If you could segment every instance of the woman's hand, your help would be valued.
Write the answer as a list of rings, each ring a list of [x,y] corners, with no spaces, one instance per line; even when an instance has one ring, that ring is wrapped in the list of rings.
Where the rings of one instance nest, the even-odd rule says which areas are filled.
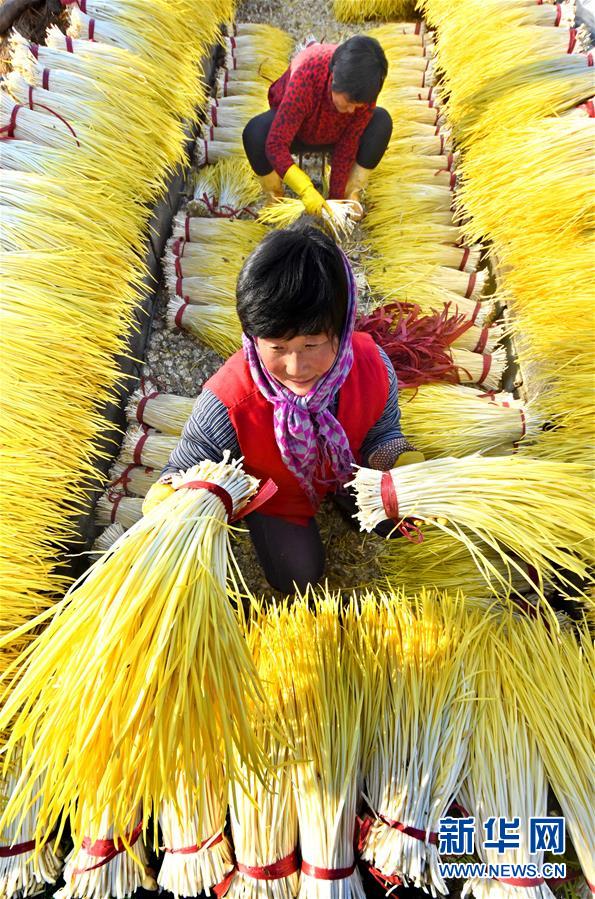
[[[152,485],[147,493],[142,506],[142,514],[146,515],[154,509],[159,504],[170,496],[175,492],[173,487],[170,482],[158,481]]]
[[[310,178],[304,171],[294,164],[286,172],[283,180],[287,186],[297,194],[303,203],[307,213],[311,215],[320,215],[323,209],[330,210],[324,198],[314,186]]]

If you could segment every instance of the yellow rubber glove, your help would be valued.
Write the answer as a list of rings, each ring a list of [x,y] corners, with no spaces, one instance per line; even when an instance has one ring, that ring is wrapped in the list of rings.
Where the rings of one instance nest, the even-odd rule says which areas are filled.
[[[174,493],[174,489],[170,483],[155,482],[150,488],[145,497],[142,507],[143,516],[147,514],[155,507]]]
[[[284,183],[299,196],[308,214],[315,215],[320,215],[324,207],[330,212],[323,196],[317,191],[308,175],[294,163],[287,171],[283,179]]]
[[[394,468],[412,464],[420,463],[425,461],[425,456],[421,452],[412,450],[410,451],[406,451],[400,454],[394,464]]]

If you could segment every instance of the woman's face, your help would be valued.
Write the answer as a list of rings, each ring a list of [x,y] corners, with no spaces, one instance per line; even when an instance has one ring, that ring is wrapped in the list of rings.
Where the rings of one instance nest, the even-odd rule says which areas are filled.
[[[354,102],[346,92],[337,92],[333,90],[331,93],[333,103],[337,111],[342,114],[353,114],[356,109],[366,106],[366,104],[361,102]]]
[[[338,337],[322,333],[313,335],[299,335],[290,339],[260,338],[255,339],[262,361],[270,373],[283,385],[299,396],[304,396],[314,387],[317,382],[331,367],[336,357],[339,345]]]

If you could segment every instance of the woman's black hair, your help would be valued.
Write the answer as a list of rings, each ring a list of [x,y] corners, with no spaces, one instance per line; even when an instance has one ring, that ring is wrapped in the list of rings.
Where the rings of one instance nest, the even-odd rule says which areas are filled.
[[[332,74],[332,88],[335,92],[347,94],[353,103],[372,103],[376,101],[386,77],[388,69],[388,63],[381,45],[376,39],[363,35],[355,35],[336,48],[331,60],[330,67]]]
[[[334,241],[318,228],[311,225],[300,226],[269,232],[245,262],[238,279],[236,292],[238,313],[244,333],[253,337],[290,339],[298,335],[310,335],[322,333],[340,336],[345,321],[348,297],[348,282],[341,253]]]

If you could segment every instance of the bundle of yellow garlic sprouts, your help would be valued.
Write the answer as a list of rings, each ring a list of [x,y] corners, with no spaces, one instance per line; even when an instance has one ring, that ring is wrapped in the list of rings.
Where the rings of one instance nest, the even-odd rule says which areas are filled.
[[[416,390],[399,390],[401,425],[405,434],[428,458],[447,456],[463,457],[475,452],[496,451],[499,446],[532,441],[538,436],[543,422],[531,406],[527,407],[505,392],[486,396],[469,387],[447,384],[423,385]]]
[[[481,549],[493,567],[499,571],[501,576],[497,584],[490,587],[481,573],[465,545],[454,537],[430,526],[424,529],[424,541],[420,543],[400,539],[385,541],[375,561],[382,575],[375,582],[378,589],[386,589],[388,583],[393,587],[400,587],[410,596],[420,592],[425,586],[453,592],[461,590],[465,596],[467,603],[491,608],[497,598],[503,599],[511,593],[522,594],[530,589],[526,580],[514,568],[508,567],[498,553],[485,544],[481,544]],[[504,588],[510,582],[510,587]]]
[[[222,253],[226,251],[232,254],[248,252],[254,246],[265,236],[266,230],[263,226],[253,221],[229,221],[223,218],[207,218],[188,216],[183,213],[178,213],[174,219],[172,233],[172,252],[177,255],[182,255],[193,250],[192,244],[196,244],[198,253],[200,245],[203,241],[221,248]]]
[[[341,624],[340,597],[322,593],[310,598],[315,610],[309,608],[308,597],[299,597],[290,609],[285,605],[269,608],[261,651],[276,660],[276,688],[287,733],[292,743],[293,761],[291,773],[298,818],[302,861],[298,899],[364,899],[363,886],[354,860],[354,836],[358,790],[358,770],[362,731],[356,726],[362,710],[363,694],[362,672],[352,643]]]
[[[180,767],[175,774],[177,785],[175,799],[163,800],[159,813],[159,821],[162,837],[164,856],[158,876],[158,883],[161,888],[173,893],[174,898],[199,895],[222,883],[234,866],[233,850],[227,837],[222,830],[222,822],[225,816],[224,779],[222,769],[216,781],[194,776]]]
[[[165,466],[170,455],[178,441],[177,437],[148,431],[141,427],[131,426],[125,433],[120,456],[121,463],[147,466],[159,470]]]
[[[0,829],[0,895],[4,897],[36,895],[43,884],[54,884],[58,878],[62,869],[62,861],[52,845],[47,844],[34,856],[33,856],[35,824],[37,813],[41,800],[34,785],[28,805],[19,829],[14,822]],[[14,764],[4,776],[0,778],[0,795],[3,805],[6,798],[14,793],[20,772],[20,764],[17,752]]]
[[[396,878],[430,892],[434,896],[449,893],[439,869],[438,834],[440,818],[445,816],[467,771],[467,751],[474,713],[475,683],[480,660],[477,648],[487,624],[484,610],[467,605],[461,592],[451,595],[423,589],[419,595],[409,600],[403,593],[383,593],[363,599],[360,626],[376,634],[378,645],[373,646],[373,663],[381,667],[380,684],[372,702],[379,702],[379,722],[370,744],[370,753],[364,764],[364,792],[368,808],[360,836],[363,860],[386,878]]]
[[[274,67],[277,77],[282,74],[287,65],[288,60],[294,48],[294,42],[290,35],[282,30],[269,25],[261,25],[259,29],[249,34],[224,37],[225,60],[224,64],[226,68],[251,75],[258,75],[264,63],[269,67]]]
[[[263,782],[246,769],[245,776],[249,785],[248,791],[239,790],[232,785],[229,796],[230,819],[237,869],[231,881],[227,895],[232,899],[292,899],[298,894],[300,861],[298,847],[298,827],[297,810],[292,789],[291,755],[287,740],[281,742],[279,735],[285,733],[276,658],[263,650],[268,640],[263,634],[269,625],[265,606],[252,600],[250,620],[245,628],[245,634],[270,705],[277,734],[262,732],[262,739],[270,764],[270,771]]]
[[[107,526],[98,534],[94,541],[92,549],[92,553],[98,555],[105,553],[116,541],[124,532],[122,525],[116,523]]]
[[[595,742],[595,712],[593,706],[593,684],[595,680],[595,651],[587,620],[575,629],[555,629],[547,619],[539,617],[534,620],[518,620],[510,627],[510,636],[506,644],[506,674],[539,749],[547,776],[562,810],[568,831],[591,893],[595,885],[595,861],[592,849],[595,836],[595,818],[593,800],[593,785],[595,778],[593,746]],[[535,672],[548,671],[548,679],[535,678]],[[593,598],[588,600],[592,608]]]
[[[244,214],[257,202],[261,193],[261,188],[247,161],[233,157],[202,169],[195,174],[193,199],[189,205],[189,211],[197,215],[207,215],[212,214],[229,218],[235,218]],[[246,113],[242,112],[242,121]]]
[[[134,497],[128,497],[121,491],[108,490],[99,497],[95,511],[95,522],[100,527],[107,527],[114,524],[120,525],[126,531],[142,518],[142,499]]]
[[[354,229],[357,217],[361,216],[361,206],[357,201],[328,199],[321,215],[322,221],[328,226],[337,241],[350,235]],[[277,228],[286,228],[305,214],[305,208],[303,203],[300,199],[288,197],[278,198],[261,209],[258,218],[259,222]]]
[[[534,729],[522,712],[514,681],[510,674],[510,629],[514,628],[513,616],[510,612],[498,625],[494,621],[486,629],[476,649],[480,660],[477,682],[478,701],[473,719],[469,749],[469,770],[460,794],[463,806],[477,823],[475,846],[483,862],[494,865],[533,865],[541,872],[544,851],[531,852],[529,842],[529,822],[532,817],[543,818],[547,816],[547,781]],[[463,895],[471,894],[482,899],[496,899],[532,897],[536,899],[552,899],[553,893],[542,877],[528,878],[527,882],[521,884],[513,877],[473,878],[465,884]],[[498,826],[500,819],[519,820],[519,847],[497,846],[501,836]],[[489,820],[495,825],[490,831],[485,827]],[[495,845],[487,847],[483,844],[488,841],[495,841]]]
[[[136,423],[150,427],[164,434],[177,435],[181,434],[184,425],[190,416],[196,399],[171,394],[161,393],[153,382],[146,380],[141,383],[141,388],[132,393],[127,404],[126,414],[129,424]]]
[[[69,817],[79,844],[85,821],[81,800],[92,796],[96,809],[111,807],[114,839],[126,839],[140,802],[145,820],[165,800],[174,798],[177,785],[170,768],[177,753],[183,770],[215,783],[224,765],[224,786],[231,777],[241,781],[238,758],[254,771],[264,771],[267,763],[246,709],[249,698],[259,708],[263,691],[226,592],[229,552],[228,514],[236,514],[254,493],[258,483],[227,457],[221,463],[204,462],[173,478],[174,493],[125,533],[56,606],[51,622],[16,662],[14,684],[7,683],[0,727],[12,726],[5,757],[8,765],[18,745],[22,748],[22,771],[2,817],[3,826],[21,815],[32,785],[40,778],[41,801],[34,836],[41,845],[55,825]],[[85,648],[92,644],[103,650],[89,655]]]
[[[106,896],[122,899],[133,896],[139,888],[154,890],[158,887],[148,863],[148,852],[142,834],[142,824],[141,815],[138,811],[131,819],[130,829],[126,836],[131,852],[127,852],[123,841],[114,840],[110,808],[99,813],[90,800],[81,798],[81,818],[83,829],[78,840],[78,834],[73,834],[75,846],[66,859],[64,873],[65,885],[55,893],[56,899],[101,899]]]
[[[122,491],[127,495],[132,495],[140,497],[144,497],[150,488],[157,480],[160,474],[160,470],[158,469],[131,464],[119,461],[115,463],[110,469],[109,474],[110,479],[109,486],[110,490],[118,490]]]
[[[170,328],[178,327],[186,329],[193,335],[224,357],[228,357],[241,347],[241,327],[234,305],[228,304],[190,304],[178,296],[169,301],[167,309],[167,323]]]
[[[465,349],[454,346],[450,348],[450,354],[458,370],[458,375],[460,383],[471,383],[480,385],[490,391],[498,390],[501,385],[502,378],[507,362],[505,348],[499,348],[490,354],[482,354],[469,351]]]
[[[367,19],[405,18],[414,14],[415,6],[413,0],[333,0],[333,11],[336,18],[342,22],[357,22]],[[420,27],[421,23],[411,23],[407,22],[397,25],[412,32]]]
[[[359,467],[353,482],[359,509],[358,516],[362,529],[369,531],[382,520],[393,519],[397,522],[409,517],[426,521],[432,517],[434,525],[464,543],[488,582],[502,582],[501,573],[493,567],[481,549],[481,543],[487,543],[512,567],[528,580],[528,576],[516,559],[521,560],[534,569],[536,591],[543,595],[544,584],[553,581],[568,585],[573,574],[581,580],[589,582],[589,567],[593,561],[593,509],[590,501],[591,473],[590,466],[510,456],[501,458],[474,455],[459,459],[439,459],[402,467],[385,473]],[[563,509],[572,511],[572,534],[560,530],[559,521]]]

